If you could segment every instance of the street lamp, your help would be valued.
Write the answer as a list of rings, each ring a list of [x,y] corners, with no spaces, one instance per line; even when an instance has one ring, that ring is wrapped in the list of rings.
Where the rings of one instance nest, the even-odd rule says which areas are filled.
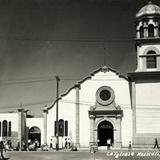
[[[59,127],[58,114],[58,105],[59,91],[59,84],[60,78],[57,76],[55,76],[57,85],[56,92],[56,101],[57,99],[56,106],[56,137],[57,141],[56,146],[56,150],[59,150]]]

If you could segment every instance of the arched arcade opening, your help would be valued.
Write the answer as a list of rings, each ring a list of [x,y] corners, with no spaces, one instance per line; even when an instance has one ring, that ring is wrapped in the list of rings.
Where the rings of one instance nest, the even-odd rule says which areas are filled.
[[[99,139],[98,144],[98,146],[106,146],[107,144],[107,139],[111,139],[111,143],[115,142],[114,141],[114,128],[111,122],[104,120],[106,121],[102,121],[98,126],[98,141]]]
[[[28,134],[28,139],[29,139],[33,142],[36,140],[38,140],[40,146],[41,144],[41,131],[39,127],[34,126],[30,128]]]

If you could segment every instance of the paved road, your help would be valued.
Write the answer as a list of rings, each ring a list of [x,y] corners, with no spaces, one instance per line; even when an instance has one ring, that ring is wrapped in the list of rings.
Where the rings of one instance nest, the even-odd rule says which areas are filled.
[[[20,152],[16,151],[18,152],[8,152],[10,159],[11,160],[93,160],[93,154],[90,153],[86,151],[70,152],[72,151],[55,151],[43,152],[39,151],[35,152],[36,151],[24,152]],[[137,151],[110,151],[106,153],[107,152],[100,152],[96,153],[96,160],[136,160],[159,160],[160,158],[160,151],[156,150],[146,151],[139,151],[135,150]]]

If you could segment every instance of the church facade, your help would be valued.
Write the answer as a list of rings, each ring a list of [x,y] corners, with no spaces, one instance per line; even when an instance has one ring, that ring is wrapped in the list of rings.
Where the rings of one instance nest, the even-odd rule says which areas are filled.
[[[106,146],[107,139],[111,139],[114,148],[127,147],[131,141],[133,147],[149,147],[153,146],[155,138],[160,138],[160,123],[159,125],[160,117],[160,72],[160,7],[149,2],[146,6],[142,7],[136,15],[136,34],[135,43],[137,55],[137,68],[135,72],[128,73],[127,77],[125,77],[115,70],[105,66],[95,71],[90,75],[77,83],[75,86],[59,98],[59,111],[58,115],[59,119],[59,136],[64,136],[67,129],[68,135],[77,146],[86,147],[96,142],[100,146]],[[47,116],[47,137],[56,136],[56,103],[52,106],[47,108],[48,113]],[[67,121],[67,127],[65,126]]]
[[[155,137],[160,140],[160,91],[159,93],[160,87],[160,7],[150,2],[149,3],[139,10],[139,11],[136,15],[136,35],[135,42],[137,57],[137,69],[133,72],[128,73],[126,76],[121,75],[119,71],[106,66],[104,66],[92,72],[90,75],[79,81],[65,93],[60,96],[52,105],[47,105],[43,110],[43,117],[38,119],[34,118],[27,118],[25,111],[23,109],[19,109],[14,119],[14,125],[16,124],[14,137],[21,142],[21,141],[35,138],[39,140],[41,144],[49,143],[51,139],[57,139],[58,137],[59,148],[62,148],[64,144],[64,138],[70,138],[73,143],[78,147],[89,147],[95,143],[99,146],[106,146],[107,140],[110,138],[113,148],[129,147],[128,146],[131,142],[133,147],[153,147]],[[7,119],[8,117],[1,116],[2,126],[0,122],[0,133],[2,138],[12,137],[11,129],[13,128],[13,119]],[[4,127],[4,118],[7,122],[8,126],[8,130]],[[5,135],[4,137],[3,129],[5,129]],[[57,104],[58,106],[58,115],[57,113]],[[58,116],[58,122],[56,121]]]

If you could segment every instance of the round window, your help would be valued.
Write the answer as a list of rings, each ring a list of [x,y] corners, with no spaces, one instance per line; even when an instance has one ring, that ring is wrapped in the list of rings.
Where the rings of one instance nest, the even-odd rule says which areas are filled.
[[[113,89],[107,86],[104,86],[100,88],[97,90],[96,97],[96,99],[98,103],[105,106],[105,105],[109,105],[114,99],[114,94]]]
[[[111,95],[110,91],[106,90],[102,90],[100,93],[100,98],[104,101],[106,101],[110,99]]]

